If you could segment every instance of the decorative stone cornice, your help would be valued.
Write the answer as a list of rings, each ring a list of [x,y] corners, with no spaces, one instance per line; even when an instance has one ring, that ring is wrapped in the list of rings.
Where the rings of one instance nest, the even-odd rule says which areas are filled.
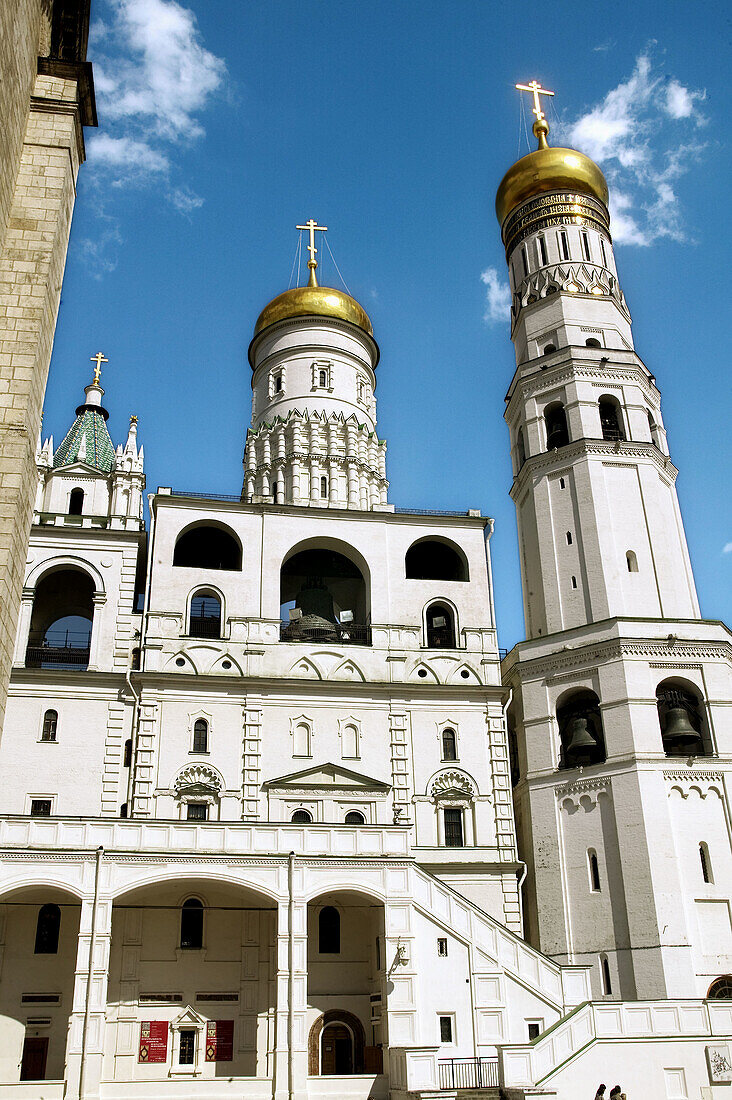
[[[650,666],[662,669],[688,667],[689,661],[710,660],[732,660],[732,646],[728,643],[694,642],[676,643],[671,649],[668,642],[639,640],[635,642],[613,639],[606,642],[583,646],[536,658],[516,661],[513,667],[521,673],[527,672],[533,675],[543,673],[548,676],[554,672],[584,667],[595,668],[598,664],[614,659],[660,657],[665,657],[664,663],[652,662]]]
[[[699,770],[691,767],[684,771],[674,770],[664,770],[663,774],[666,781],[671,782],[684,782],[688,783],[703,782],[723,782],[725,773],[721,771]]]
[[[524,489],[524,485],[530,474],[534,475],[541,471],[555,467],[565,467],[571,465],[574,460],[583,456],[607,456],[607,460],[602,464],[626,467],[628,462],[618,460],[640,458],[649,459],[654,462],[658,469],[666,475],[671,483],[675,482],[678,471],[669,457],[664,455],[654,444],[631,441],[620,441],[614,442],[583,438],[565,446],[528,457],[515,478],[511,490],[512,500]]]
[[[600,777],[596,778],[578,779],[563,785],[554,789],[557,798],[564,797],[571,794],[594,790],[600,791],[602,790],[609,791],[611,788],[611,782],[610,777]]]

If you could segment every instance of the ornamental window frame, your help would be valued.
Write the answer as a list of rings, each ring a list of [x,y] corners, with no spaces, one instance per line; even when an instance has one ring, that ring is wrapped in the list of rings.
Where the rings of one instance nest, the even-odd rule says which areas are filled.
[[[192,1077],[200,1075],[205,1054],[206,1020],[189,1005],[184,1010],[176,1019],[170,1022],[169,1027],[171,1035],[171,1062],[169,1072],[171,1076]],[[184,1031],[196,1031],[196,1039],[193,1062],[189,1064],[179,1064],[180,1034]]]
[[[268,394],[271,401],[278,400],[284,397],[286,393],[286,367],[283,365],[271,368],[268,378]]]
[[[311,387],[313,391],[325,391],[329,393],[333,393],[333,364],[331,360],[321,359],[313,360],[311,365],[312,377],[312,382]],[[323,374],[325,374],[325,379],[323,380]]]
[[[220,772],[206,762],[197,763],[193,761],[180,769],[172,785],[172,793],[178,807],[178,816],[181,821],[187,821],[187,808],[189,803],[199,804],[204,803],[208,806],[207,820],[218,820],[220,816],[220,805],[225,789],[225,784]]]
[[[460,758],[459,737],[459,730],[458,723],[448,718],[443,722],[437,724],[437,736],[441,762],[445,764],[454,764],[458,763]],[[453,758],[449,758],[444,755],[444,735],[447,730],[451,731],[454,737],[454,745],[455,755]]]
[[[373,396],[373,392],[371,384],[368,378],[359,373],[356,380],[357,392],[357,401],[367,409],[371,407]]]
[[[189,756],[210,756],[214,729],[213,717],[211,713],[199,708],[197,711],[189,712],[188,719],[188,734]],[[204,750],[197,750],[194,748],[195,742],[195,728],[196,722],[201,720],[207,723],[207,748]]]
[[[348,760],[357,760],[361,759],[362,728],[360,720],[351,716],[338,720],[338,734],[341,751],[341,759]],[[347,755],[344,750],[344,735],[350,727],[355,731],[355,753]]]
[[[295,759],[310,759],[313,757],[314,725],[313,718],[304,714],[295,717],[291,717],[290,722],[291,756]],[[301,747],[296,740],[297,732],[301,727],[305,727],[307,734],[307,743],[305,747],[307,751],[301,752],[295,750]]]

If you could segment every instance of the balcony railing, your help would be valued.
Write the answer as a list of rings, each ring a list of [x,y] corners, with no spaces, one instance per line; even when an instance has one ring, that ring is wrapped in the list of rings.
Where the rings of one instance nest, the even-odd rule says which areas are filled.
[[[90,654],[89,637],[88,632],[60,631],[49,631],[43,636],[31,636],[26,650],[25,665],[30,668],[46,668],[87,669]]]
[[[280,640],[288,642],[315,643],[331,643],[343,645],[371,645],[371,629],[369,625],[350,623],[328,623],[322,626],[310,623],[301,626],[301,619],[291,621],[282,621],[280,627]]]
[[[221,638],[221,620],[219,616],[207,616],[195,617],[191,616],[189,628],[189,636],[203,638]]]
[[[440,1060],[438,1064],[440,1089],[468,1089],[497,1088],[499,1084],[498,1059],[478,1058],[471,1059],[460,1059]]]

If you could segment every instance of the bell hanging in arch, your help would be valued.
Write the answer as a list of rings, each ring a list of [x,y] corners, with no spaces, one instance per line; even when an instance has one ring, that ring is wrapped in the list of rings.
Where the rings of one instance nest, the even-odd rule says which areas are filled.
[[[590,729],[587,713],[578,711],[572,714],[568,719],[564,730],[565,756],[567,763],[576,764],[591,763],[598,747],[597,742]]]
[[[700,734],[694,727],[691,721],[688,709],[678,698],[673,698],[666,709],[663,722],[662,737],[666,753],[674,755],[697,755],[701,753],[702,745]]]

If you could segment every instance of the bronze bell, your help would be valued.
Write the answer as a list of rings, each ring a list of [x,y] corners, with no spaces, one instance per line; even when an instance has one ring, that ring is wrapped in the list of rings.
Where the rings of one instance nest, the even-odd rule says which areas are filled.
[[[565,738],[566,742],[565,755],[568,761],[572,761],[585,759],[588,761],[597,748],[597,743],[589,727],[587,714],[576,712],[569,717],[565,729]]]
[[[692,725],[687,708],[682,705],[672,705],[666,710],[662,735],[665,747],[682,755],[691,754],[699,750],[701,743],[700,733]]]

